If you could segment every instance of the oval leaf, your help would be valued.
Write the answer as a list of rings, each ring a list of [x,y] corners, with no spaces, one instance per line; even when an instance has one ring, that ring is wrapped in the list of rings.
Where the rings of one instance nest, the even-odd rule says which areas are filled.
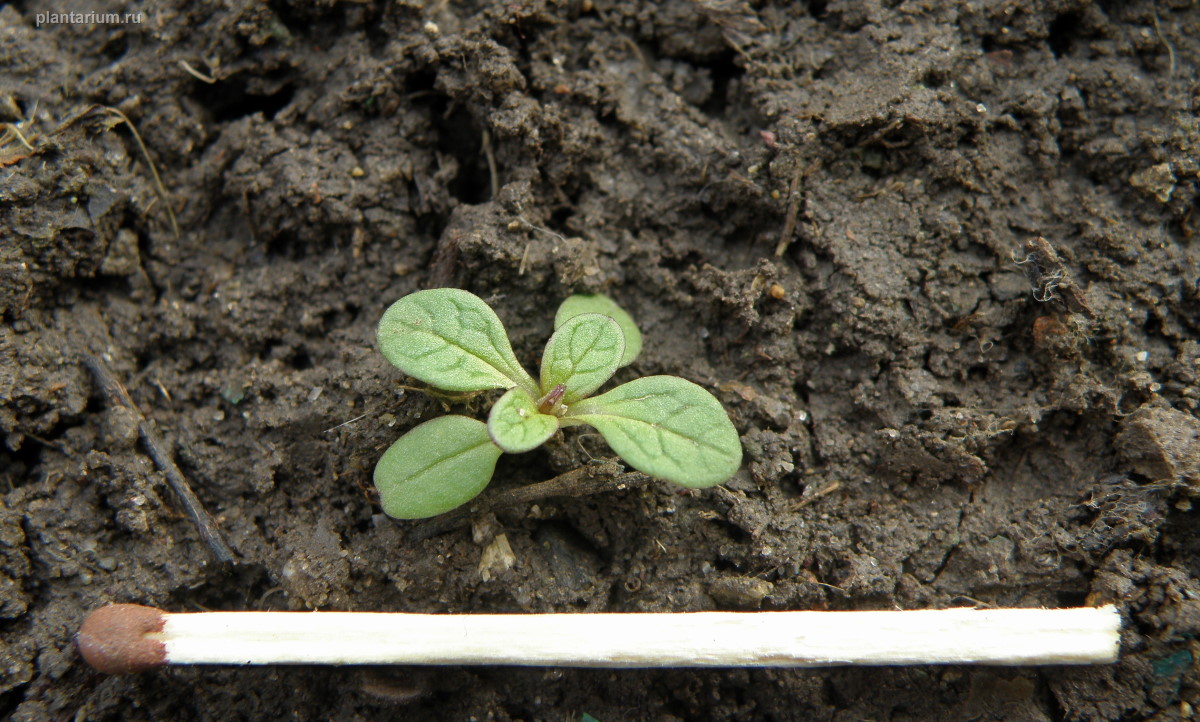
[[[375,467],[374,482],[379,491],[384,512],[390,516],[401,519],[425,518],[449,511],[469,501],[480,493],[490,480],[501,451],[490,439],[486,425],[480,421],[462,416],[451,415],[440,417],[418,425],[391,445],[385,452]]]
[[[557,330],[569,319],[585,313],[598,313],[616,320],[624,335],[625,347],[619,366],[626,366],[638,356],[642,348],[642,340],[640,332],[632,317],[609,297],[601,294],[577,294],[569,297],[561,304],[556,314],[554,325]]]
[[[643,472],[687,487],[702,488],[719,484],[731,477],[740,467],[742,452],[739,436],[720,403],[712,394],[694,383],[672,376],[651,376],[624,384],[602,395],[585,400],[569,408],[567,417],[593,425],[617,453],[632,466]]]
[[[470,391],[521,386],[536,394],[536,385],[516,359],[501,321],[492,309],[477,296],[459,289],[442,288],[416,292],[403,297],[386,310],[377,328],[378,342],[385,357],[404,372],[435,387],[450,391]]]
[[[502,396],[493,407],[489,415],[487,428],[493,442],[505,452],[514,453],[523,453],[539,446],[552,436],[559,426],[558,417],[539,412],[537,402],[520,388],[514,388]]]
[[[541,373],[541,389],[547,391],[562,383],[567,389],[562,401],[569,404],[589,395],[611,378],[619,366],[625,347],[625,339],[619,324],[610,317],[601,314],[589,313],[574,316],[561,325],[548,342],[542,358]]]

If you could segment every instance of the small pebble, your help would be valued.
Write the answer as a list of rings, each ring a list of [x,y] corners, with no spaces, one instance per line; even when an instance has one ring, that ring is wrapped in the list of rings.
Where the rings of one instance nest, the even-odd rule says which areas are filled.
[[[105,411],[101,434],[104,442],[110,450],[118,450],[130,448],[137,442],[139,434],[137,417],[135,412],[124,406],[114,406]]]
[[[739,609],[753,609],[758,607],[764,598],[774,591],[774,585],[768,581],[754,577],[724,577],[715,580],[707,585],[707,590],[710,596],[722,607]]]

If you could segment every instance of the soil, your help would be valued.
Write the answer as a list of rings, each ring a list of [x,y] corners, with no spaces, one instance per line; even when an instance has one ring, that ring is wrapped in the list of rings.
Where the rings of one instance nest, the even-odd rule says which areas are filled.
[[[1195,506],[1200,480],[1200,6],[1193,0],[842,0],[798,2],[591,0],[487,2],[109,2],[78,10],[144,13],[141,23],[41,22],[60,5],[32,0],[0,6],[0,432],[0,716],[18,720],[410,719],[415,720],[1178,720],[1200,708],[1200,515]],[[1101,667],[654,671],[499,668],[180,668],[108,678],[81,663],[72,637],[85,613],[108,602],[136,602],[168,609],[337,609],[434,612],[673,611],[1119,605],[1125,620],[1120,662]],[[374,348],[374,326],[389,303],[414,289],[465,287],[496,307],[522,360],[533,369],[560,300],[573,291],[606,292],[634,314],[647,338],[642,356],[617,379],[670,372],[716,393],[743,437],[744,468],[725,486],[693,492],[658,483],[510,505],[435,529],[382,516],[370,479],[375,460],[403,431],[446,410],[480,414],[489,399],[447,400],[417,389]],[[81,359],[101,357],[151,421],[237,558],[217,563],[141,443],[134,413],[107,402]],[[491,492],[509,490],[613,458],[601,440],[573,429],[541,450],[501,459]]]

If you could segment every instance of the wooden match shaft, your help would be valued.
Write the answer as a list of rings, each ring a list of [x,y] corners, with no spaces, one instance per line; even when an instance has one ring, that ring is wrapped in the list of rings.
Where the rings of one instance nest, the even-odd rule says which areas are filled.
[[[890,611],[734,613],[730,612],[476,615],[324,612],[227,612],[169,613],[136,605],[111,605],[91,613],[76,638],[83,657],[98,670],[111,673],[133,672],[167,664],[375,664],[572,666],[583,667],[731,667],[754,666],[799,667],[850,665],[965,664],[1020,665],[1105,664],[1117,659],[1121,618],[1115,608]]]

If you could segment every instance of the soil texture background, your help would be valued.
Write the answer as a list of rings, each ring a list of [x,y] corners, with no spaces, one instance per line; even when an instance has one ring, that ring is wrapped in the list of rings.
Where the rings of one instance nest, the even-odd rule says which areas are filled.
[[[1200,6],[1193,0],[841,0],[798,2],[719,0],[97,2],[78,9],[32,0],[0,6],[0,718],[20,720],[1091,720],[1188,720],[1200,705],[1200,513],[1195,506],[1200,473]],[[446,613],[839,609],[1119,605],[1125,621],[1120,663],[1103,667],[679,670],[202,668],[106,678],[81,663],[72,638],[86,612],[109,602],[136,602],[173,610],[331,609]],[[746,450],[744,468],[725,486],[691,492],[656,481],[588,494],[554,494],[440,522],[397,522],[382,515],[370,478],[376,459],[401,433],[447,409],[480,416],[492,398],[443,399],[390,367],[374,346],[374,327],[386,306],[407,292],[444,285],[469,289],[496,307],[524,364],[534,370],[560,301],[571,292],[606,292],[630,311],[645,333],[645,351],[616,381],[666,372],[710,389],[728,409]],[[136,417],[101,394],[83,358],[102,358],[155,428],[234,553],[234,563],[217,562],[140,441]],[[599,437],[571,428],[540,450],[502,458],[488,495],[575,473],[594,482],[621,473]],[[39,22],[40,15],[75,10],[142,14],[140,22]]]

